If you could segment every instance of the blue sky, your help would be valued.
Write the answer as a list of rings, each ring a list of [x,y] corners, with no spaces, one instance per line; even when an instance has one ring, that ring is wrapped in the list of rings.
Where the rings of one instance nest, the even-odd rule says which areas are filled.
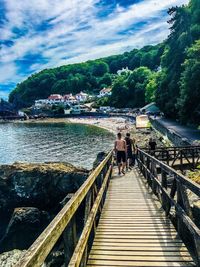
[[[158,43],[166,38],[169,32],[166,21],[168,20],[167,9],[174,5],[180,5],[188,3],[188,0],[31,0],[0,0],[0,90],[0,97],[6,98],[9,92],[14,88],[16,84],[22,81],[28,76],[45,68],[50,68],[70,63],[82,62],[88,60],[132,50],[134,48],[139,48],[145,45]]]

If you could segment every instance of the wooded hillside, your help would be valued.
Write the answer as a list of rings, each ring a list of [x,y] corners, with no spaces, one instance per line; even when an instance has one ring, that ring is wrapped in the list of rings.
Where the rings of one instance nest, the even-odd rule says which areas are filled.
[[[152,101],[156,101],[158,105],[161,109],[168,117],[177,118],[184,123],[200,123],[200,0],[191,0],[187,6],[177,7],[172,7],[168,12],[172,18],[168,22],[170,27],[171,33],[164,43],[153,46],[146,46],[141,49],[134,49],[121,55],[117,55],[78,64],[65,65],[54,69],[46,69],[38,73],[32,75],[27,79],[18,85],[11,93],[9,99],[17,107],[26,107],[32,105],[35,99],[45,98],[54,93],[64,94],[71,93],[76,93],[82,90],[83,91],[96,94],[105,86],[112,86],[113,90],[112,96],[108,99],[103,99],[102,104],[111,105],[117,107],[140,107]],[[133,72],[116,75],[117,71],[127,66]]]

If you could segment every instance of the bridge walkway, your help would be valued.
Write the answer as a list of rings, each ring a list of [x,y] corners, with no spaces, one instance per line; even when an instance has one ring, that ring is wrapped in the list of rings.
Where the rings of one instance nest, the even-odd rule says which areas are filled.
[[[96,232],[94,241],[89,256],[87,264],[88,267],[97,266],[111,266],[115,267],[119,266],[123,267],[130,266],[152,266],[156,267],[173,266],[196,266],[193,261],[185,246],[178,236],[176,231],[170,220],[166,217],[164,211],[154,195],[148,190],[138,170],[134,169],[133,171],[129,172],[124,176],[118,176],[114,174],[110,181],[105,202]]]

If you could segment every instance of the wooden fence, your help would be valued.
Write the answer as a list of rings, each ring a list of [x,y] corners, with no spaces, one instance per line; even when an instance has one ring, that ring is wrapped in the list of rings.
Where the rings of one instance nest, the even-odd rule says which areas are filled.
[[[112,150],[107,156],[91,174],[84,183],[65,205],[63,208],[22,257],[16,267],[37,267],[42,265],[60,237],[63,239],[65,250],[65,265],[70,267],[74,266],[85,266],[92,241],[93,240],[96,228],[104,202],[109,180],[112,174]],[[78,227],[78,223],[77,219],[81,220],[77,215],[78,209],[83,209],[84,206],[84,218],[83,223],[84,227]]]
[[[200,200],[200,186],[194,182],[180,174],[170,167],[142,150],[138,148],[138,165],[141,172],[145,178],[148,184],[152,191],[158,198],[161,201],[163,209],[165,210],[166,216],[170,217],[177,230],[177,231],[181,238],[188,248],[195,261],[198,267],[200,265],[200,231],[199,227],[200,223],[199,214],[195,219],[195,215],[192,209],[193,204],[192,199]]]
[[[196,168],[200,162],[200,146],[188,146],[186,147],[162,147],[158,148],[157,147],[155,151],[150,151],[149,149],[145,148],[141,149],[143,150],[149,154],[150,154],[159,160],[166,163],[168,165],[172,167],[178,166],[181,170],[184,166],[185,165],[189,165],[190,168]]]

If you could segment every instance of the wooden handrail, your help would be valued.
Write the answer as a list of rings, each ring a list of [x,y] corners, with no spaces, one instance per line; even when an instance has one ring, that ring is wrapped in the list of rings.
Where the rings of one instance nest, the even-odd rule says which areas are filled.
[[[87,221],[80,238],[73,255],[69,264],[68,267],[77,267],[80,265],[88,240],[97,212],[99,208],[99,206],[106,188],[108,181],[110,175],[112,170],[112,166],[111,165],[107,173],[101,188],[99,192],[95,202],[89,216]]]
[[[186,147],[161,147],[157,148],[153,151],[147,148],[140,148],[143,152],[149,153],[159,160],[165,162],[172,167],[177,167],[182,170],[184,165],[191,166],[189,167],[193,168],[197,167],[200,162],[200,146],[190,146]]]
[[[182,149],[192,149],[196,148],[200,149],[200,146],[198,145],[194,145],[190,146],[177,146],[179,147],[173,146],[159,147],[156,148],[156,150],[167,150]],[[146,151],[144,150],[148,150],[148,148],[146,147],[142,147],[139,149]]]
[[[145,178],[148,184],[152,191],[158,198],[161,202],[162,206],[166,213],[166,215],[170,217],[183,241],[191,252],[194,260],[199,267],[200,265],[200,230],[193,218],[193,215],[191,207],[189,198],[187,192],[188,189],[200,199],[200,186],[186,177],[178,173],[172,168],[159,160],[140,149],[138,149],[138,165],[141,172]],[[169,212],[173,209],[172,213]]]
[[[110,165],[112,158],[112,150],[106,157],[92,173],[91,173],[87,179],[57,215],[26,252],[17,264],[16,267],[37,267],[41,266],[61,235],[68,225],[88,193],[94,184],[97,178],[108,164]]]

